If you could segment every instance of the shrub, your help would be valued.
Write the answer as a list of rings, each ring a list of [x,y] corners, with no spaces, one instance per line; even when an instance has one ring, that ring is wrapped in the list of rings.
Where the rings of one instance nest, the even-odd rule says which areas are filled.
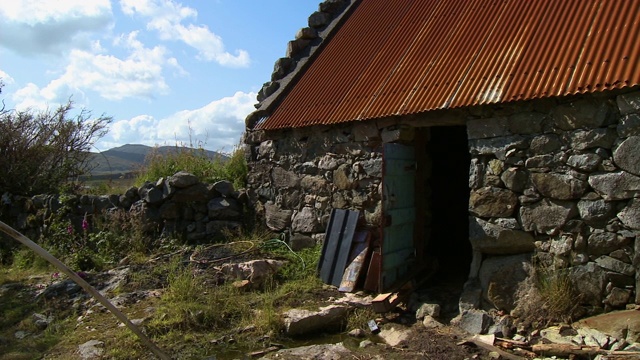
[[[90,112],[83,109],[79,114],[72,116],[73,103],[69,101],[54,111],[35,112],[31,110],[21,111],[1,109],[0,114],[0,171],[3,175],[0,179],[0,191],[20,195],[31,195],[47,193],[56,193],[63,185],[87,172],[89,151],[95,141],[105,134],[107,126],[113,119],[103,115],[93,119]]]

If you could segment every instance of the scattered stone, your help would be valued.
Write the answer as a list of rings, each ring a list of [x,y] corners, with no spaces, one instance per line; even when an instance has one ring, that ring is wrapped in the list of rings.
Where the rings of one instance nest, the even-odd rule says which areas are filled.
[[[79,345],[78,352],[81,358],[85,360],[90,359],[96,359],[102,357],[104,350],[104,342],[97,340],[90,340],[83,344]]]
[[[392,326],[390,327],[386,327],[382,329],[379,333],[380,338],[387,344],[390,346],[397,346],[401,344],[401,343],[409,338],[410,330],[402,328],[397,328]]]
[[[21,340],[25,338],[31,334],[25,331],[20,331],[22,330],[14,332],[14,336],[15,338]]]
[[[574,337],[578,334],[575,330],[565,326],[551,326],[540,331],[540,337],[552,343],[561,344],[574,344]]]
[[[270,353],[265,356],[264,359],[290,359],[313,360],[333,360],[345,358],[351,354],[351,351],[345,347],[343,343],[338,343],[336,344],[331,344],[313,345],[287,349],[280,349],[279,351]]]
[[[46,329],[53,320],[53,316],[47,316],[42,314],[36,313],[34,313],[33,316],[34,323],[39,330],[42,330]]]
[[[338,305],[331,305],[321,308],[317,311],[312,311],[300,309],[294,309],[287,311],[284,315],[285,330],[288,335],[301,335],[310,333],[315,331],[324,330],[334,327],[344,321],[344,317],[348,310],[348,306]]]
[[[416,319],[419,320],[423,319],[427,316],[429,316],[437,318],[440,314],[440,305],[435,303],[423,303],[418,309],[416,312]]]
[[[244,280],[249,282],[252,287],[261,287],[264,281],[269,278],[269,276],[276,273],[278,269],[284,266],[285,262],[283,261],[268,259],[262,259],[238,263],[226,263],[219,267],[219,272],[229,279],[240,280]],[[243,284],[243,286],[247,286],[248,284]]]
[[[426,328],[431,329],[436,329],[444,326],[445,325],[434,318],[434,317],[428,315],[426,316],[425,316],[422,322],[423,326]]]
[[[481,310],[468,310],[470,311],[465,311],[453,320],[451,322],[467,332],[471,334],[482,334],[486,333],[489,327],[492,323],[492,318],[485,312]]]
[[[364,330],[357,328],[359,329],[354,329],[348,332],[348,335],[352,337],[361,338],[365,337],[366,336],[366,332]]]
[[[293,251],[299,251],[303,249],[310,248],[314,247],[316,245],[316,241],[312,238],[308,236],[301,234],[295,234],[289,239],[289,243]]]

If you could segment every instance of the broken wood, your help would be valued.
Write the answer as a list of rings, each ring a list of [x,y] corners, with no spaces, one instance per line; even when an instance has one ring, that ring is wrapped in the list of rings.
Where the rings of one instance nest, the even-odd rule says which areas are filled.
[[[526,358],[505,351],[498,347],[491,344],[492,339],[494,339],[493,335],[489,336],[483,335],[476,335],[471,338],[457,344],[460,345],[467,344],[471,343],[488,351],[497,353],[503,358],[509,360],[526,360]]]
[[[509,339],[495,337],[494,345],[500,347],[504,349],[511,350],[520,349],[524,351],[528,351],[532,349],[531,348],[530,344],[526,342],[513,340]]]
[[[413,287],[411,283],[407,283],[397,292],[392,292],[380,294],[373,299],[372,304],[373,310],[378,313],[383,313],[388,312],[392,310],[409,295]]]
[[[532,346],[532,351],[537,354],[547,356],[552,356],[567,357],[572,355],[579,356],[589,356],[604,355],[624,357],[629,360],[629,356],[634,356],[635,359],[640,359],[640,352],[634,351],[609,351],[596,346],[591,346],[568,344],[537,344]]]

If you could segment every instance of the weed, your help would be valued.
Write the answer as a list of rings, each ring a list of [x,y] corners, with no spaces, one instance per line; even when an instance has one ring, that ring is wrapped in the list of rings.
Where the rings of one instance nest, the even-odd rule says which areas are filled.
[[[572,321],[580,303],[580,294],[574,286],[566,269],[552,269],[538,264],[531,267],[530,274],[527,280],[522,283],[517,295],[517,305],[513,313],[521,323],[528,327],[537,328],[543,327],[552,323]]]
[[[368,323],[371,319],[375,319],[378,315],[370,306],[365,308],[357,308],[351,311],[347,319],[347,329],[349,330],[360,329],[368,333],[370,330]]]

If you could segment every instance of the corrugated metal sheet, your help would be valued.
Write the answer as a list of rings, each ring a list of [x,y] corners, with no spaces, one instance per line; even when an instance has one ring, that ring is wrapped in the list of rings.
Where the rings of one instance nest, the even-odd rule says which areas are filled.
[[[592,92],[640,85],[640,0],[360,0],[353,12],[268,118],[258,124],[256,128],[271,129],[334,123],[424,112],[431,110]]]

